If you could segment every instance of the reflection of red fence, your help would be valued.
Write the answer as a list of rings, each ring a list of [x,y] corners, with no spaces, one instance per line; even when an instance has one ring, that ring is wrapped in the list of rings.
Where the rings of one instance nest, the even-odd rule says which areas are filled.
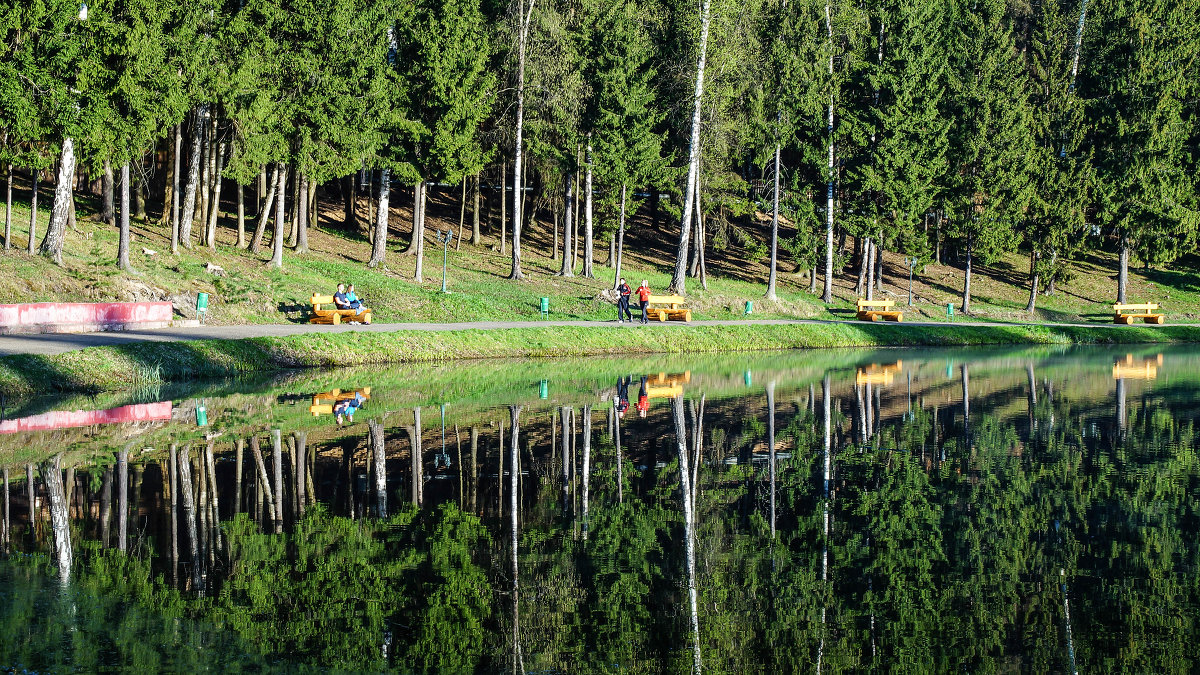
[[[172,401],[130,405],[105,410],[79,411],[54,411],[32,416],[9,420],[0,421],[0,434],[48,430],[104,424],[153,421],[166,421],[171,419]]]
[[[9,333],[79,332],[103,330],[126,330],[140,328],[158,328],[170,326],[173,312],[171,302],[142,302],[138,303],[52,303],[0,304],[0,334]]]

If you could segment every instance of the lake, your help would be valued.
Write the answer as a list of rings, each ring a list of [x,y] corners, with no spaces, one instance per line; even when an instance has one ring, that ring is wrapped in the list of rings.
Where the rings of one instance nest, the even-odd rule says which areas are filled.
[[[145,389],[118,395],[4,402],[0,427],[4,493],[0,572],[0,668],[22,671],[353,672],[998,672],[1197,672],[1200,660],[1189,644],[1200,631],[1200,475],[1196,421],[1200,413],[1200,349],[1128,346],[1085,348],[828,351],[472,363],[292,373],[286,376]]]

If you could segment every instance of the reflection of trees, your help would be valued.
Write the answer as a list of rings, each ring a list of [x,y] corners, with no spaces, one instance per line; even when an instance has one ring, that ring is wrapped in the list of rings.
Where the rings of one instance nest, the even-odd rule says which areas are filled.
[[[54,559],[58,567],[61,581],[65,585],[69,582],[72,568],[73,552],[68,515],[68,507],[62,482],[61,453],[39,465],[47,493],[53,533],[54,547]]]

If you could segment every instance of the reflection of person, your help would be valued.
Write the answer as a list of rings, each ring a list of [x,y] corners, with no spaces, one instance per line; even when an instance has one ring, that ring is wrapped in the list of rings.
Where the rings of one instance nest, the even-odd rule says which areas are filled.
[[[623,418],[629,406],[628,391],[629,376],[621,376],[617,382],[617,396],[614,400],[614,405],[619,418]]]
[[[349,299],[346,293],[344,284],[340,283],[337,286],[337,292],[333,295],[333,299],[336,309],[350,309]]]
[[[353,283],[349,283],[346,294],[346,298],[349,309],[362,311],[361,310],[366,309],[355,293],[355,288]]]
[[[639,392],[636,406],[638,411],[639,417],[644,418],[646,417],[649,406],[649,402],[647,392],[647,378],[643,375],[641,379]]]
[[[643,280],[636,292],[641,303],[641,323],[644,324],[648,323],[647,311],[648,307],[648,303],[651,292],[647,281]]]
[[[357,390],[351,398],[343,399],[336,402],[333,408],[337,422],[340,426],[346,423],[353,423],[353,416],[365,401],[367,399]]]
[[[623,316],[632,322],[632,316],[629,307],[629,303],[631,290],[624,278],[621,278],[617,288],[618,294],[618,322],[621,323],[625,320]]]

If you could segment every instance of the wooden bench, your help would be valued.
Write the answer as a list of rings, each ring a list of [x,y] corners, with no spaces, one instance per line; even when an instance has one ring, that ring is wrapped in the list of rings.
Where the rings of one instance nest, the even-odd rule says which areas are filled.
[[[1153,313],[1160,307],[1157,303],[1143,303],[1141,304],[1114,304],[1114,323],[1129,325],[1136,319],[1142,319],[1145,323],[1161,325],[1165,323],[1165,315]]]
[[[691,322],[691,310],[685,307],[686,298],[676,295],[650,295],[647,301],[647,318],[657,318],[660,322],[668,320],[680,320],[686,322]]]
[[[338,325],[344,321],[356,321],[363,324],[371,324],[371,309],[365,309],[358,311],[350,309],[340,309],[334,308],[322,309],[322,305],[332,305],[334,301],[332,295],[319,295],[314,293],[311,299],[313,316],[309,319],[309,323]]]
[[[370,399],[371,387],[365,387],[356,390],[344,392],[338,389],[313,395],[309,411],[314,417],[333,414],[334,405],[341,400],[353,399],[356,394],[360,395],[365,401]],[[327,400],[330,403],[322,403]]]
[[[891,309],[895,302],[891,300],[869,300],[859,299],[857,302],[857,317],[859,320],[874,321],[881,318],[898,322],[902,321],[903,312]]]

